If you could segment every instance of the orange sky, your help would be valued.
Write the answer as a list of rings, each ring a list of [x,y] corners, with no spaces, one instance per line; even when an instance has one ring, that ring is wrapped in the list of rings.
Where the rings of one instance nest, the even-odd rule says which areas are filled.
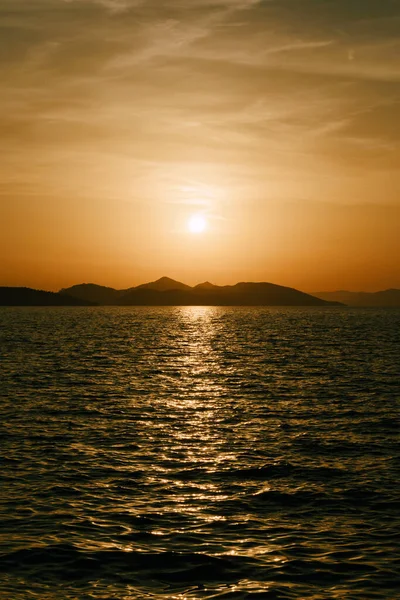
[[[77,283],[90,282],[125,288],[166,275],[193,285],[206,279],[222,285],[242,280],[268,281],[309,291],[343,289],[372,291],[400,285],[400,42],[400,4],[392,0],[337,1],[305,0],[189,0],[2,0],[0,7],[0,74],[2,85],[0,100],[0,285],[24,285],[54,290]],[[186,225],[192,214],[203,214],[209,224],[204,234],[192,235]]]

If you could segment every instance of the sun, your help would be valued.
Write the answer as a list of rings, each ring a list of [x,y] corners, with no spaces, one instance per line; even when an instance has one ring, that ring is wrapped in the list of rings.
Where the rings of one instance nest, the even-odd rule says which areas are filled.
[[[206,219],[203,215],[199,214],[196,214],[191,216],[188,222],[188,228],[189,232],[195,234],[199,234],[203,233],[206,229],[207,227],[207,223]]]

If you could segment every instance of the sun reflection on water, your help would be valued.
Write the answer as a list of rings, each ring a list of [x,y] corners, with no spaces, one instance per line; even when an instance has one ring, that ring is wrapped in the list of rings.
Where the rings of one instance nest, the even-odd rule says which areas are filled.
[[[165,436],[157,452],[162,460],[157,476],[159,483],[169,489],[170,510],[181,515],[198,516],[198,527],[202,528],[208,524],[224,520],[224,516],[214,510],[216,505],[229,499],[222,483],[218,481],[206,481],[212,473],[236,459],[236,454],[227,443],[220,425],[226,417],[227,409],[225,399],[227,392],[218,381],[221,369],[220,356],[215,344],[221,328],[218,307],[200,307],[181,307],[174,309],[178,334],[174,344],[175,351],[168,356],[164,355],[162,360],[158,366],[161,373],[160,377],[173,377],[172,393],[166,398],[163,393],[162,403],[167,402],[167,408],[171,423],[165,427]]]

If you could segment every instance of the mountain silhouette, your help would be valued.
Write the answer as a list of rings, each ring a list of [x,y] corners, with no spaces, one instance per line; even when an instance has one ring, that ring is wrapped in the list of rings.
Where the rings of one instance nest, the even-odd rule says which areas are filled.
[[[120,290],[110,287],[89,283],[80,284],[65,288],[56,293],[19,287],[0,287],[0,305],[31,306],[85,306],[102,305],[125,306],[194,306],[198,305],[209,306],[330,306],[345,303],[354,304],[348,301],[348,297],[339,294],[352,294],[351,292],[321,293],[320,297],[302,292],[296,289],[266,282],[241,282],[234,285],[218,286],[207,281],[192,287],[168,277],[161,277],[159,280]],[[400,295],[400,290],[389,290],[375,294],[358,294],[364,297],[374,296],[381,302],[380,306],[397,306],[396,302]]]
[[[55,293],[23,287],[0,287],[0,306],[87,306],[95,304],[66,294]]]
[[[218,286],[206,281],[193,287],[167,277],[163,277],[155,281],[140,285],[126,290],[122,290],[89,284],[78,285],[62,290],[62,293],[66,293],[77,298],[108,305],[150,305],[171,306],[175,305],[264,306],[326,306],[337,303],[323,300],[295,289],[265,282],[261,283],[242,282],[235,285],[225,286]]]
[[[215,285],[207,281],[196,285],[194,288],[194,290],[207,290],[207,291],[219,289],[217,288],[219,287]]]
[[[160,292],[175,290],[185,290],[187,291],[192,289],[191,287],[185,284],[164,276],[157,280],[153,282],[142,284],[128,291],[133,291],[133,289],[145,289],[154,290]]]
[[[340,302],[350,306],[369,307],[400,307],[400,289],[389,289],[387,290],[372,293],[366,292],[335,291],[333,292],[317,292],[312,295],[324,300]]]
[[[72,287],[60,290],[59,294],[68,295],[83,301],[104,305],[108,305],[116,303],[118,298],[121,294],[121,292],[113,288],[90,283],[85,283],[72,286]]]

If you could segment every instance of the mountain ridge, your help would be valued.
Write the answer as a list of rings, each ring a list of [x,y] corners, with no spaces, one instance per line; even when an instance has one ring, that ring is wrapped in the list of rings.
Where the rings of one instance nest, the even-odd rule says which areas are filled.
[[[330,306],[338,303],[323,300],[295,289],[267,282],[240,282],[232,285],[218,286],[207,281],[193,287],[165,276],[154,281],[123,290],[118,290],[94,284],[82,284],[63,289],[61,293],[67,293],[86,300],[95,301],[100,304],[129,306],[130,305],[158,305],[162,306],[183,305],[210,305],[233,306],[237,305],[252,306]]]
[[[161,292],[173,290],[185,290],[194,289],[188,285],[165,276],[164,276],[153,282],[145,283],[130,289],[130,291],[134,289],[150,289]]]
[[[156,280],[125,289],[118,289],[93,283],[83,283],[64,288],[55,293],[26,287],[14,287],[0,286],[0,305],[31,306],[86,306],[107,305],[116,306],[138,305],[169,306],[173,305],[268,306],[328,306],[343,305],[365,307],[400,307],[400,289],[392,288],[376,292],[353,292],[345,290],[339,290],[331,292],[316,292],[309,294],[296,289],[267,282],[250,282],[242,281],[235,284],[219,286],[208,281],[191,286],[168,277],[164,276]]]
[[[63,288],[57,292],[61,295],[68,295],[89,302],[93,302],[96,304],[107,304],[114,301],[120,292],[114,288],[91,283],[84,283],[72,286],[68,288]]]
[[[0,286],[0,306],[92,306],[97,304],[66,294],[63,294],[26,287],[14,287]]]

